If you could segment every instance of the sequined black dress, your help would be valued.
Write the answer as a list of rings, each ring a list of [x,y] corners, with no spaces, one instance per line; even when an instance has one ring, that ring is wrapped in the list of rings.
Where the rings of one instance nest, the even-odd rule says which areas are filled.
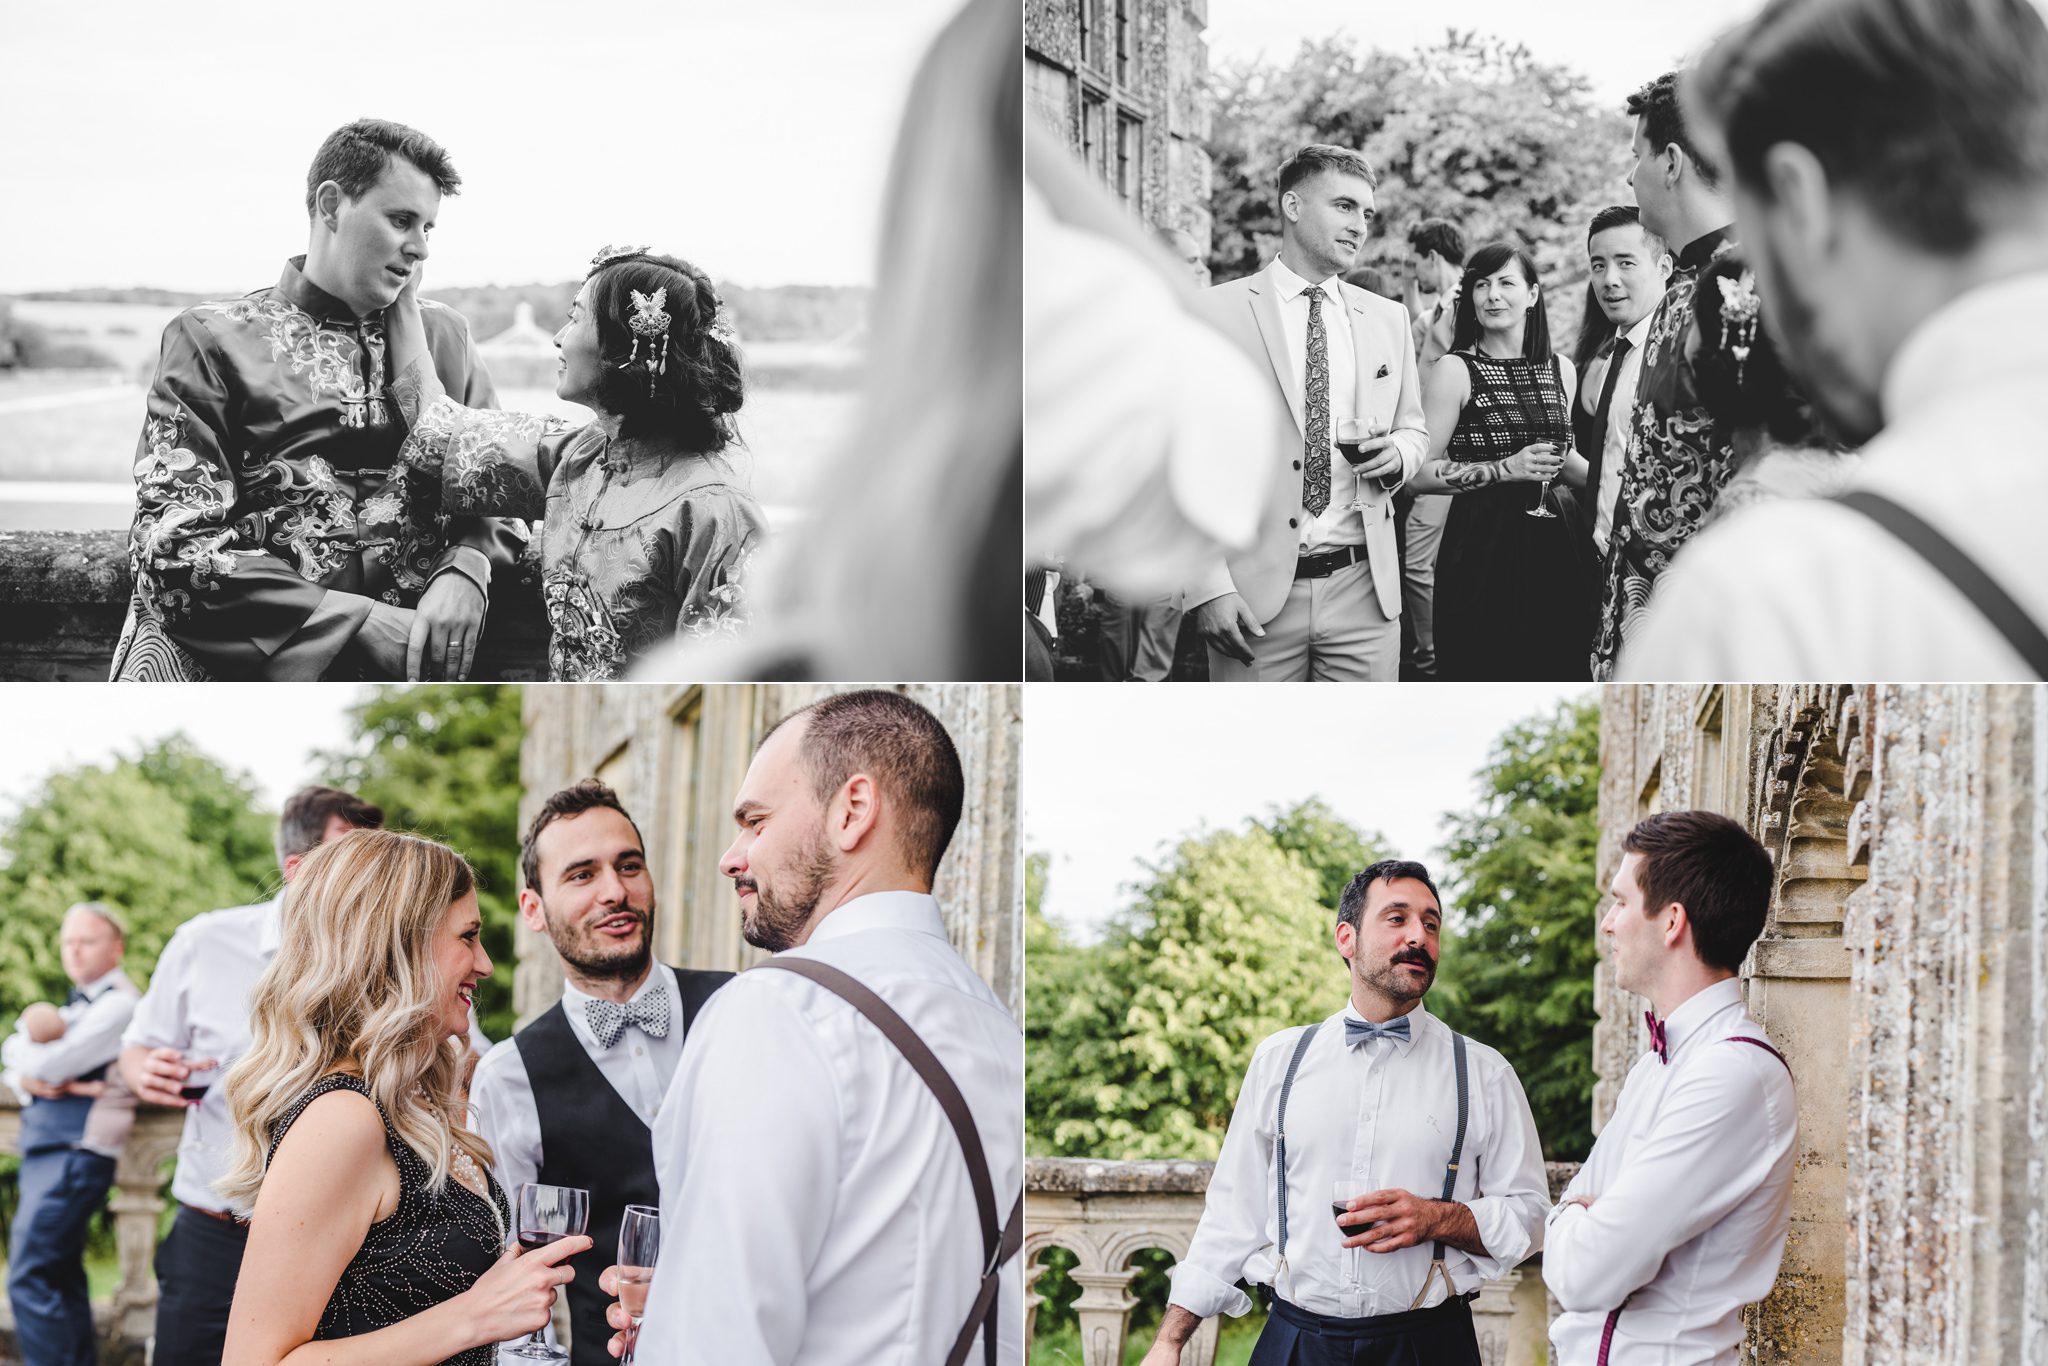
[[[315,1340],[339,1339],[369,1333],[407,1319],[470,1288],[499,1257],[510,1217],[504,1194],[487,1169],[485,1175],[492,1200],[487,1202],[451,1175],[438,1197],[428,1190],[429,1166],[400,1137],[385,1117],[386,1143],[400,1173],[401,1195],[395,1212],[370,1227],[360,1249],[344,1270],[317,1325]],[[361,1077],[332,1073],[309,1088],[275,1125],[267,1162],[292,1124],[314,1100],[336,1089],[349,1089],[376,1100]],[[447,1360],[455,1366],[492,1366],[494,1346],[475,1346]]]

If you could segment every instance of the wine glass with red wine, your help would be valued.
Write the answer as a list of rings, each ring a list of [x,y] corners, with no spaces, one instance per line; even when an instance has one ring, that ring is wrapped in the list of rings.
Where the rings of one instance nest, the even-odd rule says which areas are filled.
[[[522,1250],[530,1251],[567,1237],[586,1233],[589,1205],[589,1191],[581,1189],[529,1183],[518,1186],[517,1194],[517,1240]],[[502,1350],[505,1355],[533,1361],[564,1362],[569,1359],[566,1352],[546,1341],[543,1329],[536,1329],[528,1340]]]

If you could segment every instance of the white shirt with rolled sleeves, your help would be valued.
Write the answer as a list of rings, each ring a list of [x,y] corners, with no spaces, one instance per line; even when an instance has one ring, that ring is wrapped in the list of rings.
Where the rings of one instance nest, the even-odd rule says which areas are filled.
[[[1798,1120],[1792,1079],[1781,1061],[1754,1045],[1726,1041],[1738,1035],[1768,1040],[1744,1004],[1738,982],[1731,978],[1693,995],[1665,1021],[1668,1064],[1647,1052],[1629,1073],[1613,1115],[1549,1221],[1543,1276],[1563,1313],[1551,1327],[1554,1366],[1594,1366],[1608,1314],[1619,1307],[1608,1366],[1733,1366],[1742,1337],[1741,1309],[1770,1293],[1787,1238]],[[1577,1194],[1595,1197],[1590,1208],[1569,1201]]]
[[[646,1366],[770,1366],[934,1366],[944,1360],[971,1306],[984,1262],[981,1223],[956,1134],[927,1087],[893,1045],[846,1001],[793,972],[746,971],[718,991],[694,1023],[653,1132],[664,1236],[636,1358]],[[968,1103],[991,1170],[999,1223],[1008,1217],[1022,1185],[1022,1033],[1005,1007],[951,946],[936,902],[926,894],[886,892],[856,898],[827,913],[804,946],[785,953],[839,967],[882,997],[937,1055]],[[1023,1363],[1021,1264],[1015,1257],[1002,1270],[997,1300],[998,1362]],[[978,1334],[969,1363],[984,1359]]]
[[[1282,1031],[1261,1042],[1247,1071],[1190,1249],[1173,1271],[1170,1301],[1199,1316],[1241,1315],[1253,1307],[1236,1280],[1272,1285],[1281,1298],[1320,1315],[1354,1319],[1406,1312],[1430,1275],[1431,1243],[1382,1254],[1344,1249],[1332,1209],[1335,1182],[1356,1178],[1360,1191],[1401,1188],[1431,1199],[1439,1198],[1459,1115],[1452,1031],[1419,1006],[1409,1014],[1411,1040],[1374,1039],[1353,1050],[1345,1042],[1345,1019],[1362,1019],[1350,1005],[1321,1024],[1297,1071],[1286,1114],[1288,1221],[1285,1275],[1279,1277],[1274,1128],[1280,1087],[1304,1026]],[[1540,1249],[1548,1194],[1539,1137],[1523,1090],[1510,1064],[1495,1049],[1467,1038],[1469,1112],[1464,1152],[1452,1197],[1471,1208],[1487,1256],[1445,1246],[1445,1266],[1460,1295],[1476,1290]],[[1434,1278],[1424,1308],[1447,1298],[1441,1278]]]
[[[273,901],[204,913],[180,925],[166,946],[121,1041],[123,1047],[177,1048],[189,1057],[231,1061],[246,1052],[251,1042],[249,1003],[256,984],[277,953],[282,928],[279,902]],[[207,1211],[247,1213],[222,1199],[212,1188],[231,1166],[234,1131],[223,1086],[215,1084],[186,1116],[171,1192],[175,1200]]]
[[[659,983],[666,987],[671,1015],[667,1037],[657,1040],[635,1025],[624,1027],[610,1049],[601,1047],[589,1027],[584,1006],[593,997],[565,983],[562,999],[570,1030],[593,1063],[629,1107],[651,1127],[680,1060],[683,1046],[683,1026],[679,994],[673,970],[658,961],[628,1001],[638,1001]],[[470,1090],[471,1127],[491,1146],[498,1181],[510,1195],[519,1185],[536,1181],[544,1157],[539,1116],[529,1076],[515,1041],[511,1037],[493,1046],[478,1065]]]

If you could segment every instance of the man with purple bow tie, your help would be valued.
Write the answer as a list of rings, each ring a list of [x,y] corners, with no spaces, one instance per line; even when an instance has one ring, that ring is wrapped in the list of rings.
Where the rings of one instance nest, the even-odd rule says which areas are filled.
[[[1771,1292],[1786,1243],[1798,1117],[1791,1071],[1745,1004],[1737,972],[1765,923],[1773,882],[1771,857],[1735,820],[1704,810],[1650,816],[1629,833],[1601,931],[1607,936],[1618,984],[1649,999],[1651,1048],[1635,1065],[1588,1159],[1551,1215],[1544,1246],[1544,1279],[1564,1312],[1551,1327],[1551,1361],[1559,1366],[1621,1366],[1674,1360],[1734,1364],[1743,1335],[1741,1310]]]

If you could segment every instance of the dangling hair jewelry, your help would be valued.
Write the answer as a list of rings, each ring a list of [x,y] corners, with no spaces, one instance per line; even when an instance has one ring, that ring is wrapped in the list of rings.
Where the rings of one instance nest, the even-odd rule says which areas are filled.
[[[1736,381],[1738,386],[1742,383],[1744,367],[1753,345],[1760,316],[1761,305],[1752,271],[1744,270],[1737,280],[1723,275],[1716,280],[1722,299],[1721,309],[1723,344],[1736,361]]]
[[[647,371],[649,396],[653,395],[658,377],[665,373],[666,337],[672,320],[665,310],[666,287],[658,287],[650,297],[637,290],[629,290],[633,311],[627,325],[634,335],[632,355],[620,368],[643,364]],[[644,362],[640,351],[644,340],[648,349]]]

